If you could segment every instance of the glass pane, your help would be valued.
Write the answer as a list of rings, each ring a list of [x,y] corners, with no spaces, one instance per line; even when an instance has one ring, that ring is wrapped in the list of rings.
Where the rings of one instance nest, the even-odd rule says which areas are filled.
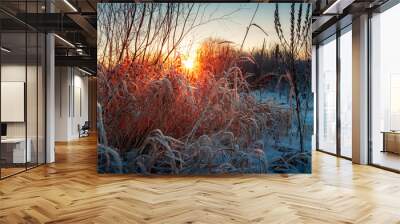
[[[39,40],[38,45],[38,60],[39,58],[38,67],[38,75],[37,79],[38,83],[38,164],[42,164],[45,163],[45,56],[46,58],[45,49],[45,35],[40,33],[38,36]]]
[[[38,59],[38,48],[37,50],[38,42],[38,37],[36,32],[30,32],[26,34],[28,39],[27,42],[28,55],[27,70],[27,80],[26,84],[27,88],[26,100],[27,106],[27,133],[28,151],[30,147],[30,159],[27,164],[28,168],[33,167],[37,165],[38,155],[37,151],[38,149],[37,137],[38,127],[38,118],[37,120],[38,112],[37,101],[38,96],[37,93],[38,87],[37,89]]]
[[[0,150],[0,168],[2,178],[35,166],[39,163],[44,163],[45,159],[45,79],[44,71],[45,59],[45,35],[40,33],[28,27],[22,22],[12,18],[0,11],[1,57],[0,61],[1,69],[1,104],[2,140]],[[44,13],[45,0],[38,1],[0,1],[0,7],[4,7],[14,14],[24,17],[22,13]],[[31,18],[39,18],[35,16]]]
[[[318,126],[318,146],[320,150],[322,150],[333,153],[336,153],[336,41],[334,36],[330,41],[319,46],[318,51],[318,119],[319,117]]]
[[[1,143],[1,169],[2,177],[8,176],[21,171],[25,170],[26,161],[30,162],[31,156],[30,148],[26,141],[25,99],[27,66],[26,68],[26,32],[4,33],[1,34],[1,42],[2,48],[7,50],[1,50],[1,109],[2,136]]]
[[[352,35],[351,30],[341,35],[340,40],[340,70],[341,68],[340,77],[340,110],[341,132],[341,155],[347,157],[352,158]]]
[[[371,116],[372,126],[371,124],[372,142],[372,163],[393,169],[400,170],[400,113],[399,109],[400,81],[400,64],[398,58],[398,54],[400,51],[400,45],[397,43],[400,38],[400,34],[397,29],[392,28],[397,27],[400,16],[400,5],[397,5],[392,8],[380,14],[374,15],[371,21],[372,29],[372,52],[371,57],[372,61],[371,88]]]

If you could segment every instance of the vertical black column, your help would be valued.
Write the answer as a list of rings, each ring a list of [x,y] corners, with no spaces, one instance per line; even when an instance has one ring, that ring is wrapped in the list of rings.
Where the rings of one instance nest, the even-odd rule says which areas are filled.
[[[24,95],[24,113],[25,133],[25,170],[27,170],[27,157],[28,159],[27,150],[28,146],[27,137],[27,130],[28,132],[27,125],[27,82],[28,78],[27,80],[28,67],[27,69],[28,63],[28,27],[26,23],[25,24],[25,76]],[[29,1],[25,0],[25,21],[27,21],[27,6],[28,2]]]
[[[316,112],[315,115],[316,129],[315,134],[316,132],[316,148],[318,151],[319,147],[319,44],[317,44],[316,47],[316,58],[315,56],[316,61],[315,66],[316,64],[315,73],[316,71],[316,75],[315,79],[316,81],[315,98],[316,96],[315,105],[316,109],[315,107]]]
[[[36,31],[36,60],[37,58],[36,65],[36,166],[40,165],[39,164],[39,68],[39,31]],[[36,3],[36,14],[39,15],[39,0],[37,0]],[[37,18],[37,22],[39,22],[38,15]]]
[[[341,156],[341,121],[340,114],[341,110],[340,105],[341,100],[340,93],[341,74],[340,55],[340,38],[341,32],[339,28],[337,28],[336,35],[336,152],[337,156]]]
[[[367,163],[369,164],[373,164],[373,160],[372,129],[372,87],[371,78],[372,72],[371,74],[372,68],[371,64],[372,46],[372,40],[371,42],[372,34],[371,23],[372,15],[372,11],[368,11],[367,40],[368,51],[367,56],[367,67],[368,65],[367,74],[368,89],[367,92],[368,92],[367,97],[367,104],[368,109],[367,113],[368,121],[367,127],[368,131],[368,150]]]
[[[1,88],[2,75],[1,71],[2,65],[2,53],[0,49],[0,124],[2,124],[1,119]],[[0,179],[2,179],[2,173],[1,175],[2,167],[2,158],[1,154],[2,150],[2,144],[0,144]],[[0,19],[0,47],[2,47],[2,22]]]

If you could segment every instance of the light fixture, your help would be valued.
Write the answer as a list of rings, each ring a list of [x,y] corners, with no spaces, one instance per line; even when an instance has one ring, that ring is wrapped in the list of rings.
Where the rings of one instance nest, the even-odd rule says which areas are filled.
[[[78,10],[67,0],[63,0],[65,4],[67,4],[74,12],[78,12]]]
[[[330,14],[332,10],[333,9],[338,6],[336,5],[338,4],[340,0],[337,0],[325,10],[324,11],[322,14]]]
[[[356,0],[337,0],[332,4],[322,13],[323,15],[336,14],[342,14],[344,9],[353,3]]]
[[[2,52],[3,51],[7,53],[10,53],[12,51],[6,48],[2,47],[0,48]]]
[[[93,75],[93,74],[85,70],[78,67],[78,71],[79,70],[84,73],[90,76]]]
[[[76,51],[78,55],[87,55],[82,48],[77,48]]]
[[[56,34],[53,35],[58,38],[58,39],[62,41],[66,44],[73,48],[75,48],[75,45],[65,39],[60,36]]]

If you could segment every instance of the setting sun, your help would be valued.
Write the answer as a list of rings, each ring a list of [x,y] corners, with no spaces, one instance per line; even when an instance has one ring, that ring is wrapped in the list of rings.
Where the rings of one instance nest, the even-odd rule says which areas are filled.
[[[183,64],[185,68],[189,70],[193,69],[194,65],[194,58],[190,57],[188,58],[187,59],[182,61]]]

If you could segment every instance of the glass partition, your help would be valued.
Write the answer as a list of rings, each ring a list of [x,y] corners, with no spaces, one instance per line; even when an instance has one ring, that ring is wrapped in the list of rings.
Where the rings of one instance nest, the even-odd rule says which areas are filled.
[[[352,156],[352,38],[351,25],[342,31],[340,38],[340,78],[340,155],[349,158],[353,157]]]
[[[38,47],[37,49],[38,41],[38,37],[37,33],[33,32],[27,32],[27,47],[28,51],[27,72],[27,79],[26,83],[27,87],[27,96],[26,100],[27,108],[26,106],[27,116],[27,143],[28,145],[27,150],[30,151],[30,159],[27,164],[27,168],[33,167],[37,165],[38,155],[38,141],[37,137],[38,131],[38,106],[38,93],[37,95],[38,90],[37,86],[38,82]]]
[[[2,178],[26,170],[26,162],[31,162],[31,152],[26,140],[27,129],[26,120],[26,81],[27,69],[26,62],[27,58],[26,37],[26,32],[5,33],[3,32],[1,36],[2,55],[1,60],[1,104],[0,108],[1,112],[1,124],[2,128],[1,145],[1,151],[2,163],[1,170]]]
[[[399,98],[400,94],[400,64],[398,59],[398,55],[400,51],[399,38],[400,40],[400,34],[396,28],[400,19],[400,5],[397,5],[382,13],[374,15],[371,19],[371,80],[370,117],[371,123],[370,128],[370,135],[372,143],[371,147],[371,162],[376,165],[400,171],[400,102]]]
[[[334,36],[319,45],[318,50],[318,63],[317,67],[318,71],[318,115],[318,149],[324,151],[331,153],[336,153],[336,136],[337,131],[336,126],[336,80],[337,76],[336,71],[336,36]]]
[[[39,165],[45,163],[46,156],[45,145],[45,104],[46,95],[45,72],[46,58],[45,45],[46,43],[45,34],[41,33],[38,33],[38,53],[37,76],[37,133],[37,161]]]
[[[0,178],[4,178],[37,166],[45,162],[45,71],[44,67],[45,63],[45,35],[34,28],[17,19],[11,14],[0,12],[0,45],[1,49],[0,64],[0,90],[1,95],[0,100],[1,135],[0,154]],[[14,10],[17,16],[23,16],[25,12],[32,13],[38,13],[42,10],[43,1],[0,1],[0,7],[6,7],[11,10]]]

